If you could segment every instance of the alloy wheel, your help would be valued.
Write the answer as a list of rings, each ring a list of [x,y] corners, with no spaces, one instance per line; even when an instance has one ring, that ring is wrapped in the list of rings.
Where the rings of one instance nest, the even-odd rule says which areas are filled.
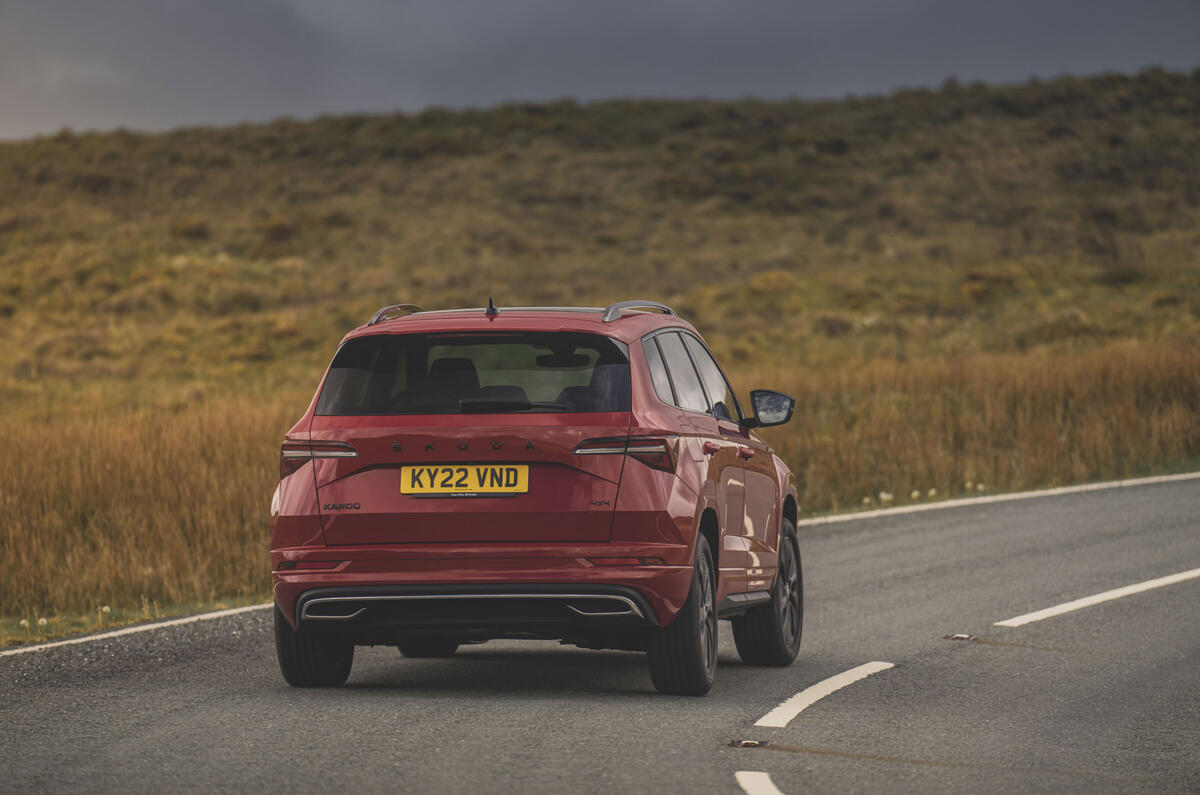
[[[779,576],[781,590],[777,597],[779,604],[781,629],[788,649],[793,646],[801,630],[802,612],[802,591],[794,544],[789,540],[783,545]]]
[[[707,555],[701,555],[698,563],[699,585],[699,593],[700,599],[698,600],[700,641],[710,667],[714,667],[716,663],[718,639],[712,566],[710,560]]]

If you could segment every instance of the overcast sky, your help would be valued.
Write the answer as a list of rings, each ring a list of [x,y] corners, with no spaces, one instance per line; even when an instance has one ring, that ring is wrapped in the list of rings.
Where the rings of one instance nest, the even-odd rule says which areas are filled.
[[[832,0],[820,3],[799,0],[106,0],[0,0],[0,138],[13,138],[70,127],[149,129],[357,111],[417,110],[429,106],[487,106],[506,101],[627,97],[825,97],[884,92],[902,86],[936,86],[947,78],[1009,82],[1056,75],[1136,70],[1151,65],[1188,70],[1200,64],[1200,0]]]

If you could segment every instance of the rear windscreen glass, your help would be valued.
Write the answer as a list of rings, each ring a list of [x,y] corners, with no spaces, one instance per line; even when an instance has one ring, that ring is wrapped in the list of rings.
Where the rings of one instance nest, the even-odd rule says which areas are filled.
[[[353,339],[343,345],[335,356],[317,404],[317,415],[597,412],[628,411],[630,407],[629,363],[626,349],[621,342],[599,335],[559,332],[522,332],[505,334],[377,335]]]

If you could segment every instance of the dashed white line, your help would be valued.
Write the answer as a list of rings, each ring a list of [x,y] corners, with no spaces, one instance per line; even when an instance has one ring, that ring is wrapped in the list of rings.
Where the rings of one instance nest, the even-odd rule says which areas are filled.
[[[768,773],[756,771],[736,771],[735,776],[736,782],[747,795],[783,795],[781,791],[775,786]]]
[[[1038,498],[1094,491],[1200,479],[1200,472],[1187,473],[1103,482],[1031,491],[947,500],[943,501],[810,518],[797,521],[797,526],[805,526],[854,521],[882,516],[899,515],[977,505]]]
[[[1192,579],[1200,577],[1200,567],[1174,574],[1099,593],[994,623],[994,626],[1017,627],[1116,599]]]
[[[756,726],[783,728],[802,711],[825,696],[878,672],[892,668],[894,664],[888,662],[872,661],[856,667],[822,681],[807,688],[783,702],[756,722]]]
[[[261,604],[227,609],[150,624],[133,626],[117,630],[65,640],[21,647],[0,651],[0,657],[43,651],[59,647],[86,643],[177,626],[200,622],[272,607],[273,603]]]

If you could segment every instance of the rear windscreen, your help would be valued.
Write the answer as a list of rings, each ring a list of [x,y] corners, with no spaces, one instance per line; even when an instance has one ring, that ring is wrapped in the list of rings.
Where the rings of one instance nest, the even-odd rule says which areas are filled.
[[[559,332],[524,332],[503,334],[468,334],[436,335],[408,334],[363,336],[344,343],[333,360],[315,410],[318,415],[332,415],[587,412],[629,411],[630,405],[629,363],[626,348],[621,342],[599,335]]]

